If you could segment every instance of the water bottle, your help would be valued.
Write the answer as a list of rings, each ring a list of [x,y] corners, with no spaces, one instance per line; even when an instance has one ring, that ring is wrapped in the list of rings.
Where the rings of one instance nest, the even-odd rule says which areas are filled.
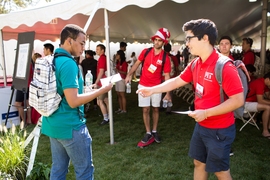
[[[167,108],[168,104],[168,100],[163,100],[163,108]]]
[[[168,101],[167,105],[168,107],[172,107],[173,105],[171,101]]]
[[[91,88],[91,86],[93,83],[93,75],[91,74],[91,70],[88,70],[86,75],[85,76],[85,83],[86,87]]]
[[[127,83],[126,86],[126,93],[131,93],[131,83]]]

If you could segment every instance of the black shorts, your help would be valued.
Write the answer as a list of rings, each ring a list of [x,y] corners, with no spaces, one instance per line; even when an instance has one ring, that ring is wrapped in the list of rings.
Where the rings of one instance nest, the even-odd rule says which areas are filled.
[[[19,90],[17,90],[16,93],[16,97],[15,101],[18,102],[23,102],[24,100],[24,95],[23,91]],[[26,95],[26,100],[30,99],[29,98],[29,90],[28,88]]]

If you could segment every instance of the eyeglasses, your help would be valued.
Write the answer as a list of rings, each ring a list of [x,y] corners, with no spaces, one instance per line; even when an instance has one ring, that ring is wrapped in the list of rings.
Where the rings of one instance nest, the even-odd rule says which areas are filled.
[[[188,43],[190,42],[190,38],[191,39],[199,36],[195,35],[193,36],[188,36],[185,38],[185,42]]]

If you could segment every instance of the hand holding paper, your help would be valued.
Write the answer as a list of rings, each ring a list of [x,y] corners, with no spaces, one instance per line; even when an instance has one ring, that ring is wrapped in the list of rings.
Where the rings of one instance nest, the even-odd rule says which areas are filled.
[[[102,86],[108,85],[110,83],[114,83],[119,81],[122,80],[122,79],[119,73],[118,73],[114,75],[112,75],[112,76],[100,79]]]

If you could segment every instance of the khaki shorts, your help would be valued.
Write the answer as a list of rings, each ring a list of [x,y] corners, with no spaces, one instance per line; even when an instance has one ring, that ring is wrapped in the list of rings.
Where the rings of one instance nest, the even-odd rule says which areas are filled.
[[[139,107],[151,107],[149,106],[156,107],[160,107],[160,104],[162,93],[156,93],[158,94],[154,94],[149,97],[142,97],[139,93],[138,95],[138,99]],[[138,89],[145,87],[139,84],[138,87]]]
[[[115,91],[120,92],[125,92],[126,86],[125,84],[125,80],[123,79],[121,80],[117,82],[116,81],[115,87]]]
[[[97,97],[97,100],[105,100],[103,99],[108,98],[108,93],[105,93]],[[98,87],[98,89],[100,88],[102,87]]]
[[[245,110],[251,112],[258,112],[257,105],[258,107],[258,102],[245,102]]]

